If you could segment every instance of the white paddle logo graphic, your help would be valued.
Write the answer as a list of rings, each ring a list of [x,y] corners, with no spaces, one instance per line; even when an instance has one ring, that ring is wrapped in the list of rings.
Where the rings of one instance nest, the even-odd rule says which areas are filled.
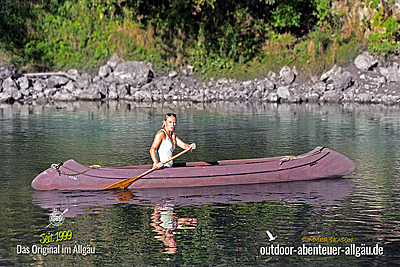
[[[57,227],[63,224],[64,220],[64,219],[63,215],[69,210],[67,209],[62,212],[57,208],[56,209],[55,208],[51,214],[50,213],[49,219],[50,223],[46,228],[50,226],[50,225],[57,226]]]

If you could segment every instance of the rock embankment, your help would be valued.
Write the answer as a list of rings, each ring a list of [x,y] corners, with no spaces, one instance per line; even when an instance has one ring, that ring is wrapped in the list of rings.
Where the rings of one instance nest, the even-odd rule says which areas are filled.
[[[119,100],[143,102],[180,101],[202,102],[225,101],[256,101],[278,103],[301,103],[305,102],[324,103],[373,103],[391,105],[400,104],[400,71],[399,64],[394,63],[387,67],[379,65],[378,61],[367,53],[363,53],[356,58],[353,64],[343,68],[335,65],[332,69],[318,77],[314,77],[308,81],[300,82],[295,69],[285,66],[280,70],[279,74],[270,72],[266,78],[244,81],[223,78],[204,82],[192,77],[190,69],[184,70],[180,76],[175,70],[164,76],[156,76],[150,65],[134,61],[125,61],[114,54],[106,65],[100,67],[97,75],[92,76],[87,73],[81,73],[73,69],[66,72],[25,74],[17,73],[11,65],[0,68],[0,102],[5,102],[11,104],[15,102],[45,104],[60,101],[96,101]]]

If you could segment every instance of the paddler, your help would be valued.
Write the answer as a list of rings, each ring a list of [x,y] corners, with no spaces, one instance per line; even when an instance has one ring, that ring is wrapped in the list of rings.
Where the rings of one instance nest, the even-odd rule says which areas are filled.
[[[177,137],[174,131],[176,126],[176,114],[172,113],[167,113],[164,118],[161,129],[156,133],[154,140],[150,149],[150,154],[153,161],[153,168],[155,167],[159,169],[165,167],[173,167],[173,161],[170,161],[165,164],[162,163],[166,161],[171,158],[176,145],[180,147],[185,150],[189,148],[196,149],[196,143],[187,144]]]

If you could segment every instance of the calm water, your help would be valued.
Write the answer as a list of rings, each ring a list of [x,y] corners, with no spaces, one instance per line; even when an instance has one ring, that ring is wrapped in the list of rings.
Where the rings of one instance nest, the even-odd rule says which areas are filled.
[[[262,266],[385,266],[400,265],[400,111],[399,107],[365,106],[273,105],[224,103],[201,105],[177,104],[157,105],[77,103],[41,107],[0,105],[0,265],[79,266],[241,266],[245,265]],[[354,161],[357,170],[343,179],[250,186],[233,186],[209,188],[112,192],[36,192],[29,186],[34,177],[53,163],[58,163],[71,158],[88,165],[94,164],[119,166],[150,163],[149,148],[155,133],[160,126],[164,114],[171,111],[177,113],[178,119],[177,135],[186,142],[196,142],[198,149],[183,156],[179,160],[198,161],[264,157],[303,153],[317,146],[325,146],[344,154]],[[49,219],[57,212],[63,212],[64,223],[58,227],[50,224]],[[339,255],[322,255],[335,249]],[[43,238],[52,234],[54,242],[42,243],[51,240]],[[277,238],[270,241],[267,231]],[[384,255],[361,255],[370,252]]]

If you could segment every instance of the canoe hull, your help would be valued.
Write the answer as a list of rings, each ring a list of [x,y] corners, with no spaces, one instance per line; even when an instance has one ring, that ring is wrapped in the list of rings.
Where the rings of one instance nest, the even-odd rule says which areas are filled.
[[[298,181],[311,180],[346,176],[355,169],[354,163],[343,155],[327,148],[318,147],[303,155],[297,156],[298,159],[282,162],[284,156],[271,158],[242,160],[230,160],[214,162],[203,162],[185,163],[177,167],[157,170],[139,179],[132,184],[128,189],[159,188],[215,186],[224,185],[251,184]],[[54,168],[49,168],[38,175],[32,182],[32,187],[37,190],[102,190],[110,185],[122,180],[135,177],[150,169],[150,165],[123,167],[105,167],[97,169],[92,169],[82,174],[76,175],[74,174],[86,171],[89,167],[72,160],[68,160],[59,167],[59,171]]]

